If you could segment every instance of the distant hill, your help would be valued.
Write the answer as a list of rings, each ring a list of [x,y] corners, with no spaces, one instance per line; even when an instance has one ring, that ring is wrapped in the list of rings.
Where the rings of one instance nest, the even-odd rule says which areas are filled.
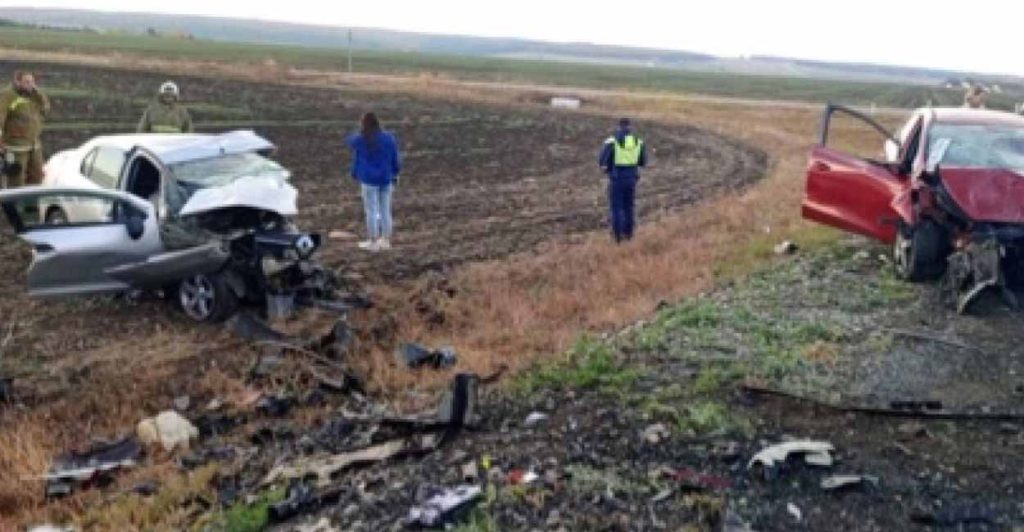
[[[363,49],[596,63],[621,64],[711,72],[935,85],[940,85],[952,78],[964,78],[967,73],[923,68],[800,60],[778,57],[756,56],[748,58],[727,58],[690,52],[575,43],[555,43],[521,39],[428,34],[369,28],[334,27],[218,17],[15,7],[0,7],[0,18],[22,23],[58,28],[74,28],[135,33],[181,34],[201,39],[248,43],[281,44],[329,48],[347,47],[350,29],[353,36],[353,47]],[[1024,83],[1024,79],[1004,76],[985,76],[974,74],[973,78],[999,83]]]

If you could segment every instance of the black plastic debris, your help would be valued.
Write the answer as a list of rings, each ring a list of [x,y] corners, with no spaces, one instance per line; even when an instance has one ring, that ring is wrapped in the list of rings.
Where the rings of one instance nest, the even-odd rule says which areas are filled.
[[[284,522],[304,513],[309,513],[327,505],[335,504],[340,498],[343,491],[339,488],[334,488],[322,490],[317,490],[310,484],[299,480],[295,480],[289,484],[284,500],[274,504],[268,508],[268,516],[270,521],[274,523]]]
[[[454,366],[457,362],[457,356],[454,348],[448,346],[444,346],[436,350],[432,350],[418,344],[410,343],[405,343],[400,348],[400,355],[405,364],[409,367],[415,369],[425,367],[430,367],[434,369],[442,369]]]
[[[8,377],[0,377],[0,404],[9,404],[14,401],[13,386],[13,379]]]
[[[482,491],[480,487],[475,485],[465,485],[453,488],[447,488],[431,487],[427,488],[422,498],[425,501],[411,508],[405,523],[408,527],[418,527],[438,528],[453,525],[465,519],[475,504],[482,497]]]
[[[940,509],[916,511],[911,513],[910,518],[914,523],[933,526],[948,527],[975,524],[995,524],[997,518],[996,513],[989,505],[979,504],[949,505]]]
[[[186,470],[192,470],[203,466],[212,462],[225,462],[234,460],[238,454],[237,450],[233,447],[214,447],[191,453],[181,457],[178,461],[179,466]]]
[[[46,497],[51,498],[69,495],[77,487],[84,487],[103,484],[111,479],[109,475],[119,469],[135,466],[141,453],[141,446],[135,438],[130,437],[111,443],[98,443],[83,453],[72,452],[59,456],[54,459],[49,472],[44,477],[46,484]]]
[[[256,407],[257,412],[263,415],[271,417],[283,417],[287,415],[296,402],[293,397],[285,395],[265,395],[257,402]]]
[[[252,342],[285,342],[289,341],[288,336],[275,330],[266,323],[250,313],[245,312],[241,312],[236,314],[225,323],[226,328],[245,340]]]
[[[245,417],[215,412],[199,415],[192,423],[199,430],[200,438],[207,438],[229,433],[237,427],[245,423],[246,421]]]
[[[939,411],[943,410],[943,403],[940,401],[930,401],[901,400],[899,401],[891,401],[890,404],[891,409],[895,410],[916,412],[933,411]]]
[[[478,422],[476,410],[477,406],[479,377],[475,374],[465,373],[455,375],[450,391],[446,393],[439,405],[438,414],[438,420],[452,427],[472,426]]]
[[[158,487],[158,483],[154,480],[146,480],[148,481],[141,482],[133,486],[129,491],[132,493],[145,497],[150,497],[156,494]]]

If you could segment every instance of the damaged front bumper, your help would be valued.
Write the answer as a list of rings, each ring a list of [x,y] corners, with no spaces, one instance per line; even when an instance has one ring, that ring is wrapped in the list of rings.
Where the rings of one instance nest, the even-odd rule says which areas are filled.
[[[973,240],[961,246],[948,257],[946,271],[943,283],[945,296],[955,308],[958,313],[966,313],[974,302],[985,292],[991,289],[998,291],[1006,303],[1015,309],[1019,307],[1017,297],[1010,288],[1007,273],[1014,273],[1024,265],[1010,248],[996,237]]]

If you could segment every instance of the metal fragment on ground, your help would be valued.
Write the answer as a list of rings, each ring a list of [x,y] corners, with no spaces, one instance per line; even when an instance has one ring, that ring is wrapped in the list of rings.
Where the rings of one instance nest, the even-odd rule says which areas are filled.
[[[141,453],[139,442],[130,437],[111,443],[97,445],[82,453],[72,452],[59,456],[54,459],[49,471],[43,477],[46,482],[46,496],[53,497],[69,495],[76,486],[92,483],[99,480],[105,475],[119,469],[134,467]]]
[[[878,484],[879,480],[877,477],[860,475],[835,475],[823,479],[821,483],[821,488],[829,491],[852,487],[856,486],[860,486],[866,483],[874,485]]]
[[[769,469],[780,463],[785,463],[791,454],[803,454],[807,464],[813,465],[828,466],[832,465],[831,453],[834,452],[834,446],[829,442],[806,440],[796,440],[773,445],[757,453],[748,464],[748,469],[758,465]]]
[[[406,522],[406,526],[439,527],[454,523],[461,519],[463,513],[470,508],[482,495],[481,487],[474,485],[466,485],[453,488],[441,488],[424,502],[410,509]]]
[[[391,458],[403,453],[422,452],[428,452],[437,446],[437,438],[425,438],[418,443],[403,439],[392,440],[381,444],[350,452],[323,456],[317,456],[299,459],[288,465],[280,465],[274,468],[263,478],[261,485],[267,485],[288,480],[305,478],[309,476],[316,476],[318,485],[325,486],[329,484],[333,475],[345,469],[355,465],[377,462]]]

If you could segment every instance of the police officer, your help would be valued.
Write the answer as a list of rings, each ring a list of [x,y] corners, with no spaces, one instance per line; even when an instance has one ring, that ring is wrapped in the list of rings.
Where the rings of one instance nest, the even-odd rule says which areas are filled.
[[[43,162],[42,145],[40,140],[44,119],[50,109],[50,103],[46,95],[37,87],[34,73],[26,71],[16,71],[11,87],[0,93],[0,153],[4,157],[7,169],[0,178],[0,188],[14,188],[23,186],[40,184],[43,176]]]
[[[599,163],[605,170],[609,178],[609,194],[610,220],[613,238],[617,244],[634,236],[635,220],[635,195],[636,185],[640,177],[638,168],[646,166],[646,151],[644,142],[631,132],[631,122],[627,117],[619,121],[617,132],[605,141],[600,154]]]
[[[136,129],[140,133],[191,133],[193,129],[192,121],[188,110],[179,103],[180,92],[178,87],[173,81],[167,81],[160,86],[157,98],[144,112]]]

